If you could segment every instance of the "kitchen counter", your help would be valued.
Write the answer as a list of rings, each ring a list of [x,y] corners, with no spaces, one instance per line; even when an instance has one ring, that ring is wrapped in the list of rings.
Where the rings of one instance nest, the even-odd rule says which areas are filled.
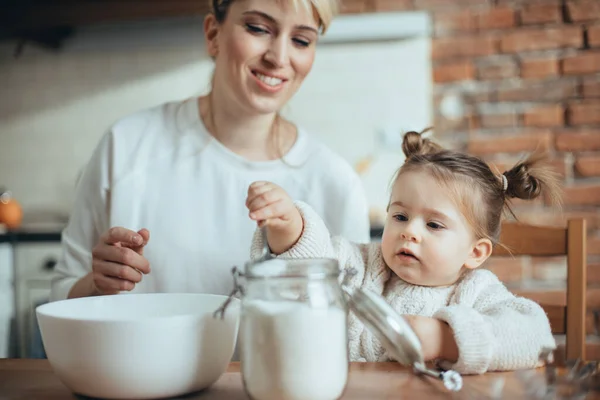
[[[59,242],[61,238],[62,231],[44,231],[46,232],[36,231],[33,232],[29,231],[20,231],[9,231],[4,233],[0,233],[0,243],[18,243],[41,242]]]
[[[44,230],[42,229],[35,230],[31,229],[20,229],[13,231],[0,231],[0,243],[39,242],[59,242],[61,239],[62,229],[58,227],[57,228]],[[370,229],[371,238],[375,240],[381,238],[383,232],[383,228],[375,227]]]
[[[7,230],[0,225],[0,243],[13,243],[13,244],[21,242],[60,242],[62,231],[66,225],[66,221],[65,223],[39,224],[35,225],[33,224],[25,225],[15,230]],[[379,226],[373,226],[370,230],[370,235],[372,240],[377,240],[381,238],[383,231],[383,227]]]
[[[439,381],[414,375],[410,370],[397,363],[351,363],[349,382],[342,399],[370,400],[400,398],[417,399],[484,399],[488,398],[501,399],[521,399],[526,397],[525,388],[531,388],[531,384],[523,384],[519,376],[520,372],[490,373],[479,376],[464,376],[464,385],[462,391],[455,393],[448,392]],[[3,400],[30,399],[50,399],[57,400],[78,398],[69,391],[53,373],[48,360],[20,359],[0,359],[0,396]],[[243,390],[239,363],[231,363],[226,373],[209,389],[181,397],[187,399],[236,400],[248,399]],[[541,380],[544,373],[544,368],[528,371]],[[586,399],[600,399],[600,394],[587,395]]]
[[[7,230],[4,226],[0,224],[0,243],[9,243],[14,244],[18,243],[45,242],[60,242],[62,231],[66,225],[66,221],[64,222],[44,222],[23,224],[22,226],[14,230]]]
[[[48,301],[51,282],[54,276],[54,267],[62,252],[60,240],[68,219],[64,216],[53,214],[42,215],[38,213],[25,220],[18,229],[10,230],[0,223],[0,357],[40,358],[44,356],[35,315],[35,307]],[[0,385],[0,398],[2,398],[2,389]]]

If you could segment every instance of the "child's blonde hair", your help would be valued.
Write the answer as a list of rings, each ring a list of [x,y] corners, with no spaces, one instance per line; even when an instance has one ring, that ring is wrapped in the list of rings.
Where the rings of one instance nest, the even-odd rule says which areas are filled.
[[[538,152],[531,155],[500,175],[495,174],[485,162],[474,156],[455,151],[447,150],[430,140],[422,137],[421,133],[412,131],[405,134],[402,147],[407,159],[397,172],[396,179],[403,173],[420,170],[429,172],[438,182],[449,189],[457,205],[474,231],[476,238],[489,238],[495,245],[499,239],[502,214],[506,209],[514,216],[510,207],[510,199],[515,198],[530,200],[544,194],[555,204],[559,204],[561,195],[559,180],[556,173],[548,166],[546,156]]]

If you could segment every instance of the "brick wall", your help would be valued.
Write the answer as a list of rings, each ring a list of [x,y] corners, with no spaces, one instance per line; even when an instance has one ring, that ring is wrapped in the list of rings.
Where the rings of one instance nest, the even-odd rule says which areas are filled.
[[[464,149],[502,167],[510,165],[525,152],[540,146],[552,153],[554,167],[563,176],[565,185],[564,206],[562,215],[550,209],[541,200],[530,203],[520,202],[516,208],[518,218],[528,222],[542,224],[564,224],[568,217],[581,216],[587,218],[589,228],[588,311],[600,308],[600,0],[565,1],[550,0],[345,0],[344,12],[358,12],[404,10],[428,10],[434,23],[432,51],[433,77],[435,84],[436,134]],[[528,291],[542,288],[545,295],[564,303],[565,263],[563,259],[527,259],[492,259],[488,266],[512,287],[520,287]],[[465,112],[463,118],[445,118],[439,106],[453,95],[463,102]]]

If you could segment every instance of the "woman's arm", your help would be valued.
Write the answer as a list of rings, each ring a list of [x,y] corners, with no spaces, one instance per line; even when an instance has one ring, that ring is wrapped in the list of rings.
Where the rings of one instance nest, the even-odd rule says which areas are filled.
[[[75,200],[68,224],[62,233],[62,254],[55,268],[57,276],[52,282],[51,291],[51,301],[61,300],[71,297],[82,297],[97,294],[92,277],[92,249],[98,241],[102,232],[108,229],[108,213],[107,206],[109,181],[108,170],[110,147],[110,135],[106,134],[101,140],[80,178],[77,184]]]
[[[122,227],[108,228],[110,196],[109,186],[112,179],[108,176],[112,169],[112,161],[111,134],[106,134],[94,153],[78,185],[76,199],[69,223],[62,236],[63,254],[57,266],[58,277],[52,283],[51,300],[104,294],[116,294],[120,292],[133,290],[144,274],[150,273],[150,264],[142,253],[150,238],[150,232],[142,227],[138,232]]]

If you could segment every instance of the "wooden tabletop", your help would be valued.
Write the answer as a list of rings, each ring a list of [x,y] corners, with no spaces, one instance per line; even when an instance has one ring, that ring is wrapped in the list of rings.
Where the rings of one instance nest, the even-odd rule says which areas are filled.
[[[430,378],[416,376],[408,369],[397,363],[351,363],[348,385],[342,399],[370,400],[411,398],[442,399],[448,398],[457,399],[526,399],[526,386],[522,381],[522,372],[490,373],[479,376],[464,376],[463,389],[457,393],[449,393],[441,383]],[[41,399],[50,400],[79,399],[84,397],[73,395],[53,373],[47,360],[35,359],[0,359],[0,400]],[[231,363],[226,373],[209,389],[182,397],[184,399],[237,400],[248,399],[244,392],[238,363]],[[544,369],[537,369],[526,372],[542,379]],[[600,399],[599,395],[585,397],[589,399]]]

